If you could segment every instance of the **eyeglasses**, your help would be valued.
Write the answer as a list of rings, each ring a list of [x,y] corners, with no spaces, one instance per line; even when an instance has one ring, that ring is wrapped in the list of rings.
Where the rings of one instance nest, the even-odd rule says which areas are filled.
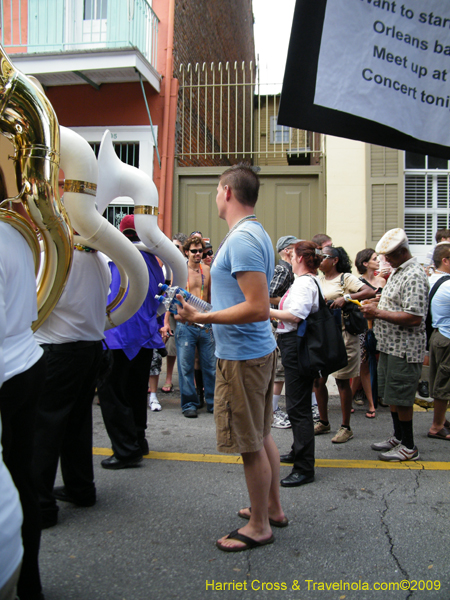
[[[203,249],[189,249],[189,250],[192,254],[203,253]]]
[[[196,231],[192,232],[189,236],[189,237],[198,236],[203,237],[202,233],[199,231]]]
[[[173,244],[180,250],[182,249],[182,246],[177,244]]]
[[[213,251],[211,250],[209,250],[204,253],[203,254],[203,258],[206,258],[208,256],[213,256]]]

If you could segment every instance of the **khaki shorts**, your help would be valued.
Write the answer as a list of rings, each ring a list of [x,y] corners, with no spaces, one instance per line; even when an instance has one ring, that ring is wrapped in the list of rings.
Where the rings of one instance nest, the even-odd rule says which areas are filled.
[[[168,352],[168,356],[176,356],[176,345],[175,338],[176,322],[172,314],[170,314],[169,317],[169,325],[174,334],[174,335],[169,337],[166,342],[165,344],[167,352]]]
[[[276,359],[276,351],[260,358],[243,361],[232,361],[219,359],[217,363],[214,408],[218,451],[226,453],[237,453],[258,452],[263,446],[263,439],[270,433],[273,414],[272,398]]]
[[[383,398],[384,402],[389,405],[411,407],[414,405],[417,387],[420,379],[422,367],[422,363],[408,363],[406,357],[402,358],[380,352],[378,367],[378,390],[379,396]]]
[[[450,339],[444,336],[436,329],[431,338],[430,345],[430,364],[429,371],[430,397],[440,400],[450,400]]]
[[[344,330],[343,331],[343,337],[347,353],[348,365],[340,370],[331,374],[337,379],[341,379],[343,380],[353,378],[359,376],[360,372],[360,360],[361,356],[360,343],[360,335],[353,335]]]

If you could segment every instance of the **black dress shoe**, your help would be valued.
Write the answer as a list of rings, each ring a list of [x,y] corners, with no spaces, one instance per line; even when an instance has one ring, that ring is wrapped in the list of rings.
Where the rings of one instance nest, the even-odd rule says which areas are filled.
[[[58,519],[58,510],[46,511],[42,511],[41,514],[41,528],[42,530],[50,528],[57,525]]]
[[[198,417],[197,410],[195,409],[189,409],[185,411],[184,410],[183,414],[185,417],[190,418],[196,418]]]
[[[143,455],[145,455],[149,454],[149,445],[147,440],[145,439],[147,438],[142,438],[144,439],[139,439],[138,442],[140,449]]]
[[[307,476],[298,472],[292,472],[290,475],[283,479],[280,483],[282,487],[295,487],[310,483],[314,481],[314,476]]]
[[[283,463],[293,463],[294,461],[294,456],[292,452],[290,452],[290,453],[282,455],[280,455],[280,462]]]
[[[131,467],[135,466],[143,460],[143,456],[139,456],[131,458],[123,459],[119,459],[113,455],[108,458],[101,461],[101,466],[106,469],[115,470]]]
[[[54,488],[52,493],[55,498],[60,501],[69,502],[78,506],[83,507],[91,507],[96,503],[96,499],[95,494],[92,496],[88,496],[83,498],[72,495],[67,492],[65,486],[59,486]]]

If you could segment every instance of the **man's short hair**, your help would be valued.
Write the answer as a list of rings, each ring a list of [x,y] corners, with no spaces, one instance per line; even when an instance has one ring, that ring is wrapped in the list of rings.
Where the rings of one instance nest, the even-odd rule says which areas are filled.
[[[327,235],[322,233],[319,233],[314,236],[311,241],[316,244],[319,248],[322,248],[324,243],[327,242],[332,242],[331,238]]]
[[[220,177],[220,184],[224,187],[226,184],[233,192],[235,197],[242,205],[254,207],[257,202],[260,184],[259,177],[253,168],[248,163],[239,163],[224,171]]]
[[[450,258],[450,243],[442,242],[435,247],[433,254],[433,262],[438,269],[441,265],[444,258]]]
[[[178,233],[177,233],[172,236],[172,240],[176,240],[180,242],[183,246],[184,244],[188,238],[189,237],[185,234],[181,232],[180,232]]]
[[[450,238],[450,230],[448,229],[441,229],[437,231],[435,236],[436,242],[436,243],[440,243],[444,238]]]
[[[196,245],[201,244],[203,250],[205,250],[205,244],[202,238],[196,235],[194,236],[189,237],[183,245],[183,250],[185,254],[187,253],[192,245]]]

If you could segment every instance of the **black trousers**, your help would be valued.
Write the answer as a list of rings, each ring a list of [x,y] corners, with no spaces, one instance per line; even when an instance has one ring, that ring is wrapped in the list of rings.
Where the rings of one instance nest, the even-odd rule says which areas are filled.
[[[107,379],[98,388],[101,409],[106,429],[110,438],[114,455],[120,460],[142,456],[147,424],[147,401],[148,381],[153,352],[152,349],[142,348],[133,359],[129,360],[123,350],[117,349],[112,350],[113,358],[113,367]]]
[[[22,537],[24,548],[23,562],[18,585],[18,590],[21,600],[37,600],[42,590],[39,571],[38,559],[41,531],[41,524],[38,497],[32,473],[32,461],[37,401],[45,380],[46,367],[45,358],[41,357],[39,361],[28,370],[13,377],[4,383],[0,390],[0,409],[2,421],[2,441],[4,462],[10,472],[15,485],[19,492],[23,513]]]
[[[300,375],[298,369],[297,336],[297,331],[278,335],[278,343],[281,353],[282,362],[285,370],[286,409],[292,426],[293,438],[292,451],[294,455],[294,466],[292,470],[308,476],[313,476],[315,460],[314,455],[315,446],[314,433],[314,426],[312,413],[311,400],[313,384],[314,379],[306,377]]]
[[[102,342],[79,342],[63,344],[43,344],[43,348],[47,362],[47,375],[45,385],[38,404],[34,453],[33,469],[38,489],[41,511],[49,514],[59,510],[56,502],[52,494],[59,460],[64,484],[68,492],[76,498],[85,499],[95,499],[95,491],[92,452],[92,404],[98,370],[102,354]]]

